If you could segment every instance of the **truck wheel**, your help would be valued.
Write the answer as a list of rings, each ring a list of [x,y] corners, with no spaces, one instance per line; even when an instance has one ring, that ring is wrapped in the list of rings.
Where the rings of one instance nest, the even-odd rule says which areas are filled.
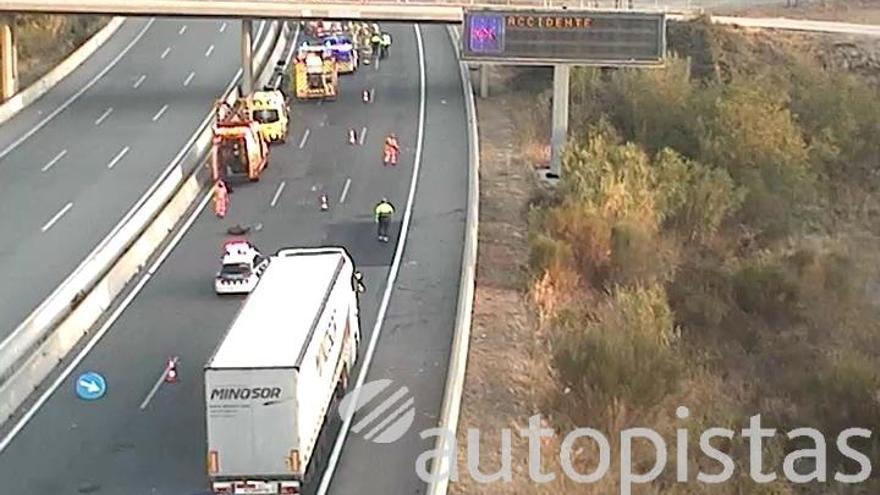
[[[346,366],[343,370],[340,377],[340,380],[336,388],[337,390],[337,399],[341,399],[343,398],[348,388],[348,370]]]

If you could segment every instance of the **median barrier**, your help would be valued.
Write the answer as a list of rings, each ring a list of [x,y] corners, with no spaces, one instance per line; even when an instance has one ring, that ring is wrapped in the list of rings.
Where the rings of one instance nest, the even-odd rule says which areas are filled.
[[[467,207],[464,244],[454,332],[441,411],[441,418],[438,427],[451,435],[438,435],[434,452],[439,454],[432,466],[432,482],[428,485],[427,495],[445,495],[448,489],[449,474],[454,467],[449,464],[457,462],[456,455],[445,455],[454,451],[453,446],[446,443],[447,437],[456,439],[468,354],[475,284],[478,243],[479,215],[479,174],[480,160],[478,124],[473,90],[466,63],[460,61],[459,68],[465,102],[469,132],[468,147],[468,182]],[[459,53],[459,34],[455,28],[450,26],[448,32],[455,51]]]
[[[125,17],[115,17],[54,68],[23,90],[18,92],[0,105],[0,124],[5,122],[49,91],[89,58],[93,54],[119,29],[125,20]]]
[[[0,345],[0,394],[4,399],[0,404],[0,424],[5,422],[92,327],[137,274],[191,204],[202,187],[198,176],[207,170],[200,166],[211,142],[211,124],[214,114],[209,114],[186,145],[156,182],[74,273]],[[265,80],[275,68],[273,61],[287,43],[290,31],[287,25],[273,22],[255,53],[255,73]],[[239,94],[237,84],[241,76],[240,70],[225,93],[225,100],[232,103]]]

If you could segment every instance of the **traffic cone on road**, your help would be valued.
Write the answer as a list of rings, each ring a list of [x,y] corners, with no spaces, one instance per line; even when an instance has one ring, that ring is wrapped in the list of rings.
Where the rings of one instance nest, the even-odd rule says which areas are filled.
[[[165,379],[165,383],[176,383],[178,380],[177,362],[177,358],[170,358],[166,366]]]
[[[320,198],[321,208],[322,211],[327,211],[329,208],[328,202],[326,194],[322,194]]]
[[[354,129],[350,129],[349,132],[349,143],[354,146],[357,142],[357,137],[356,132]]]

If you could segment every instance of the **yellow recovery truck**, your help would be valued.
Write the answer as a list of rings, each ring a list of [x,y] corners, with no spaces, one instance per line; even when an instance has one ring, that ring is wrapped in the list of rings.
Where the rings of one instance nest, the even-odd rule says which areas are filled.
[[[299,49],[294,68],[294,90],[298,99],[326,99],[335,100],[338,94],[338,66],[331,50],[321,46],[311,46],[304,43]]]

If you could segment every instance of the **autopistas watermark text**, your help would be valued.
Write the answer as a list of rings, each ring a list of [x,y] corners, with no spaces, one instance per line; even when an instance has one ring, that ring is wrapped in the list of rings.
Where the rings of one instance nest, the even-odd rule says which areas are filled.
[[[855,427],[844,430],[836,437],[835,448],[843,456],[859,467],[855,472],[828,472],[827,457],[829,448],[824,434],[814,428],[799,428],[783,433],[788,439],[811,447],[792,451],[784,457],[782,475],[792,483],[826,482],[830,479],[847,484],[862,483],[870,477],[872,470],[871,459],[852,445],[854,438],[871,439],[872,431]],[[649,428],[630,428],[619,432],[619,494],[630,495],[635,485],[651,483],[665,472],[669,458],[667,443],[661,435]],[[578,428],[566,434],[560,446],[559,460],[564,476],[578,483],[596,483],[607,475],[611,467],[612,447],[606,435],[592,428]],[[731,479],[737,466],[732,456],[716,447],[717,443],[733,440],[738,432],[727,428],[708,428],[699,435],[699,448],[703,455],[715,462],[718,468],[711,472],[697,471],[695,475],[689,470],[690,432],[685,428],[677,428],[675,442],[675,480],[680,483],[721,484]],[[444,447],[436,447],[419,455],[415,465],[418,476],[427,483],[448,479],[458,482],[460,474],[456,465],[457,446],[455,434],[440,428],[432,428],[419,433],[422,439],[442,437]],[[500,467],[493,473],[480,472],[480,430],[467,429],[467,474],[480,484],[512,481],[512,431],[506,428],[501,430]],[[756,483],[771,483],[779,477],[778,466],[767,469],[764,463],[763,441],[777,436],[777,429],[762,427],[760,414],[750,417],[748,426],[739,432],[749,445],[749,475]],[[518,434],[528,441],[527,461],[529,478],[536,483],[548,483],[556,479],[558,473],[542,472],[541,440],[555,435],[554,429],[543,427],[540,415],[530,417],[528,428],[518,430]],[[591,472],[580,472],[574,467],[576,442],[594,442],[599,457]],[[646,442],[654,448],[654,462],[651,468],[637,473],[634,468],[633,449],[636,441]],[[435,474],[430,468],[444,458],[449,468]],[[680,420],[689,419],[690,411],[685,407],[679,407],[675,413]]]

